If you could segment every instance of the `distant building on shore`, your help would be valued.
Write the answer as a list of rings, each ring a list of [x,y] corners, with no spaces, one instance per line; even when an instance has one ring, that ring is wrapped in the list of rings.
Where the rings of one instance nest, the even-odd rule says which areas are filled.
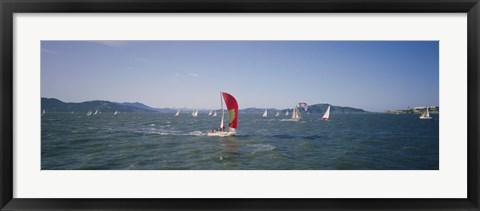
[[[384,113],[389,114],[420,114],[428,107],[430,113],[433,114],[439,114],[439,106],[420,106],[412,108],[409,107],[408,109],[390,110],[385,110]]]

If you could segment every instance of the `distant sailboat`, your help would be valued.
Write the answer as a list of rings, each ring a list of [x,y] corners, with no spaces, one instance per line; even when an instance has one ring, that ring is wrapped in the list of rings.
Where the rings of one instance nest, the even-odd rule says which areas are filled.
[[[296,105],[295,104],[295,109],[294,107],[292,114],[292,118],[290,119],[297,121],[301,119],[301,115]]]
[[[197,117],[199,112],[198,110],[199,109],[195,110],[192,114],[193,117]]]
[[[41,116],[42,116],[46,113],[44,109],[43,110]]]
[[[275,115],[275,117],[278,117],[280,114],[278,111]]]
[[[285,115],[286,116],[290,115],[289,114],[288,108],[286,112]]]
[[[219,137],[232,136],[236,134],[236,130],[238,122],[238,104],[235,98],[231,95],[227,93],[223,92],[221,92],[221,102],[222,116],[220,125],[220,129],[224,131],[218,131],[212,130],[206,135],[211,136],[217,136]],[[228,131],[223,130],[224,128],[224,115],[223,100],[224,100],[228,111],[229,127]]]
[[[180,112],[180,109],[178,109],[175,115],[176,117],[179,116]]]
[[[215,111],[212,116],[214,117],[217,116],[217,112]]]
[[[265,117],[269,116],[268,115],[268,112],[266,108],[262,116]]]
[[[114,115],[117,115],[118,113],[118,111],[116,111],[115,110]]]
[[[91,116],[92,115],[92,111],[88,111],[87,114],[87,116]]]
[[[432,118],[429,114],[429,109],[427,105],[426,108],[426,109],[419,118],[422,119],[432,119]]]
[[[96,110],[93,115],[94,115],[98,114],[98,110]]]
[[[330,111],[330,105],[329,105],[325,113],[322,118],[322,120],[328,120],[329,119]]]
[[[208,115],[211,116],[212,115],[212,111],[211,109]]]

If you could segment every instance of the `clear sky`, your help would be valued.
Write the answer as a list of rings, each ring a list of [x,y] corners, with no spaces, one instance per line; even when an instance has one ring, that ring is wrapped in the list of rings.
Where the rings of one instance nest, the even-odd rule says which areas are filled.
[[[323,103],[360,108],[370,111],[383,111],[387,109],[400,109],[414,106],[439,105],[439,43],[435,41],[41,41],[41,97],[55,98],[67,102],[80,102],[99,99],[117,102],[141,102],[153,107],[162,108],[182,107],[215,109],[220,107],[220,91],[228,92],[236,98],[240,108],[256,107],[261,108],[290,108],[300,101],[310,104]]]

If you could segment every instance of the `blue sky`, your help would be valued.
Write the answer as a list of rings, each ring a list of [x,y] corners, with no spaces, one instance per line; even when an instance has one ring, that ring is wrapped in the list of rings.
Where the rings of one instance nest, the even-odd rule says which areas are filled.
[[[219,91],[229,92],[237,99],[240,108],[256,107],[263,108],[290,108],[299,102],[306,102],[310,104],[323,103],[360,108],[370,111],[383,111],[387,109],[400,109],[414,106],[439,105],[439,43],[435,41],[41,41],[41,96],[58,99],[68,102],[80,102],[99,99],[117,102],[141,102],[153,107],[219,108]]]

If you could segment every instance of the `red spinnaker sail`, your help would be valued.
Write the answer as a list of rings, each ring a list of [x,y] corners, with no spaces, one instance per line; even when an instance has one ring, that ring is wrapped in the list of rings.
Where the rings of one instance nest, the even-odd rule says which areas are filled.
[[[229,127],[232,128],[237,128],[238,118],[238,105],[236,99],[231,95],[227,93],[223,92],[222,93],[228,112],[229,120]]]

